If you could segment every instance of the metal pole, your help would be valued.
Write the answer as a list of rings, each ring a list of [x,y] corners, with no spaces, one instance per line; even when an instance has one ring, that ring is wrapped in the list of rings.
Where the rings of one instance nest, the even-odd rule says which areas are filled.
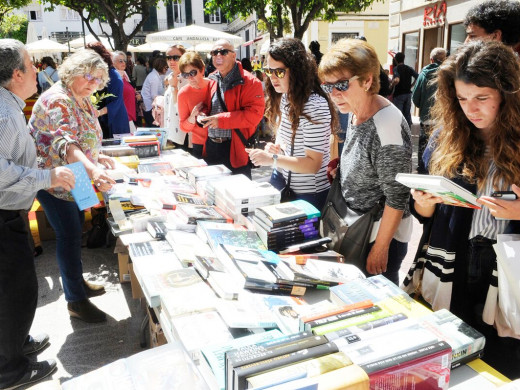
[[[68,27],[66,27],[66,32],[68,47],[68,51],[69,55],[71,51],[70,48],[70,38],[69,34]]]
[[[84,47],[86,47],[86,43],[85,28],[84,23],[83,14],[81,15],[82,27],[83,37],[84,43]]]

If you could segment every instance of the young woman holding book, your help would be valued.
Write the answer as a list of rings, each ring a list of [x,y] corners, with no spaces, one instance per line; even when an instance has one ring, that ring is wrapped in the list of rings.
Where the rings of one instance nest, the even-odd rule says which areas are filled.
[[[263,72],[269,77],[266,83],[266,117],[273,127],[278,127],[275,143],[267,143],[264,150],[254,149],[248,150],[251,161],[258,166],[273,166],[274,170],[271,179],[271,184],[280,190],[284,188],[290,176],[290,188],[295,194],[295,199],[306,200],[320,210],[323,208],[330,186],[327,177],[327,166],[329,162],[331,128],[335,128],[335,111],[328,97],[320,87],[314,58],[308,53],[300,40],[292,38],[281,38],[272,43],[268,51],[267,66]]]
[[[495,191],[511,190],[513,183],[520,183],[520,66],[512,50],[498,42],[472,42],[462,47],[440,67],[437,76],[438,91],[433,111],[439,130],[434,133],[428,145],[425,162],[430,174],[445,176],[479,196],[489,196]],[[495,218],[501,216],[492,202],[480,201],[485,206],[478,210],[441,204],[441,199],[420,191],[412,191],[412,212],[425,225],[423,234],[415,260],[404,282],[404,288],[408,293],[416,292],[435,309],[447,308],[486,336],[486,345],[483,359],[510,378],[520,377],[520,340],[510,337],[499,337],[508,333],[495,322],[497,298],[491,299],[497,287],[496,256],[492,246],[496,241],[498,234],[509,232],[520,233],[518,222]]]
[[[319,70],[323,90],[327,92],[341,113],[351,113],[339,165],[341,192],[349,207],[360,213],[367,213],[384,197],[385,203],[382,215],[377,216],[379,220],[374,225],[371,236],[371,246],[366,262],[366,273],[371,274],[382,274],[397,285],[399,278],[398,271],[407,251],[407,245],[411,235],[412,221],[407,207],[409,196],[408,188],[394,180],[398,172],[410,172],[412,151],[410,128],[401,112],[386,99],[379,95],[380,65],[375,49],[365,41],[353,39],[344,39],[336,43],[322,58]],[[338,169],[332,169],[331,174],[335,177]]]

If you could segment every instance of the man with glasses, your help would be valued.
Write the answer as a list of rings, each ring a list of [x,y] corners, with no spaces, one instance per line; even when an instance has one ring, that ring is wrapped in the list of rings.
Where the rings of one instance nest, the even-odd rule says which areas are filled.
[[[251,169],[249,165],[249,157],[245,150],[247,140],[255,134],[256,129],[264,114],[265,102],[261,82],[254,76],[243,69],[241,63],[236,60],[236,54],[231,43],[226,40],[218,40],[210,52],[216,71],[208,77],[216,82],[211,86],[211,108],[209,116],[201,120],[204,128],[208,129],[208,137],[206,143],[206,154],[205,159],[209,165],[224,164],[235,174],[243,174],[251,178]]]
[[[67,168],[61,167],[50,170],[36,170],[36,147],[27,127],[23,109],[25,105],[24,101],[37,91],[36,71],[24,46],[21,42],[11,39],[0,39],[0,46],[0,95],[0,389],[11,389],[40,380],[52,373],[57,363],[52,359],[39,362],[31,362],[25,355],[37,352],[48,344],[48,336],[44,334],[33,338],[29,334],[37,306],[38,288],[33,253],[28,240],[28,234],[23,215],[30,207],[38,190],[53,187],[60,187],[70,190],[74,185],[74,174]]]

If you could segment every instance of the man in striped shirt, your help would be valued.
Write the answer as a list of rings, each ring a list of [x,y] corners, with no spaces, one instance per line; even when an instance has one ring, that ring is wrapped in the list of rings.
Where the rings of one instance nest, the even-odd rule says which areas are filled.
[[[36,151],[34,142],[29,133],[23,111],[25,105],[24,101],[37,91],[36,71],[24,46],[21,42],[11,39],[0,39],[0,119],[0,389],[11,389],[40,380],[50,374],[56,366],[56,361],[30,362],[26,355],[40,351],[48,342],[48,336],[44,334],[33,338],[29,334],[36,309],[38,289],[33,254],[28,238],[27,228],[23,215],[30,208],[37,190],[54,187],[62,187],[69,190],[74,186],[74,175],[68,168],[62,167],[51,170],[36,170]]]

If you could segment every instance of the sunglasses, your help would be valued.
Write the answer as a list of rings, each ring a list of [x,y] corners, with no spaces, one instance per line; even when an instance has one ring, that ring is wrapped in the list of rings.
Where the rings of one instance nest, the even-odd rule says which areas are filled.
[[[179,55],[174,55],[170,56],[166,56],[166,59],[169,60],[180,61],[178,60],[182,57]]]
[[[210,55],[214,57],[218,55],[219,54],[223,56],[225,56],[231,51],[228,49],[215,49],[217,50],[210,51]]]
[[[99,84],[103,83],[103,79],[101,78],[94,77],[94,76],[88,73],[83,76],[88,82],[94,82],[98,84]]]
[[[194,69],[189,72],[185,72],[181,73],[181,76],[185,79],[187,79],[191,77],[195,77],[196,76],[198,72],[198,71]]]
[[[274,74],[277,78],[281,79],[285,77],[287,70],[288,69],[276,68],[263,68],[263,72],[269,77],[270,77]]]
[[[122,59],[118,59],[117,62],[122,63],[126,63],[126,60]]]
[[[347,91],[349,87],[350,82],[359,78],[358,76],[354,76],[349,79],[343,81],[339,81],[335,83],[323,83],[322,82],[321,87],[324,92],[328,94],[332,93],[332,92],[334,88],[341,92]]]

